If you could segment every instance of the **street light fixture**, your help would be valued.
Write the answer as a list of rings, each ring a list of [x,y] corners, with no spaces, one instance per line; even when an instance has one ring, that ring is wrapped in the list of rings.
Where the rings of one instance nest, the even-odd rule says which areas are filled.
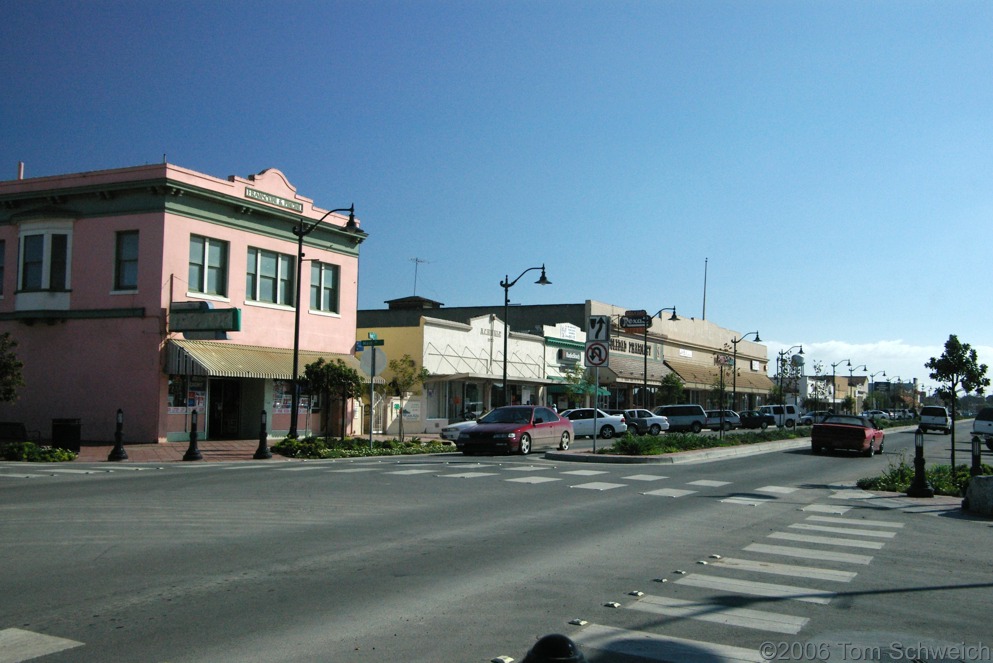
[[[676,306],[671,307],[662,308],[653,315],[649,316],[645,322],[644,332],[643,355],[644,365],[643,382],[642,405],[646,410],[648,407],[648,391],[647,387],[648,383],[647,377],[648,369],[648,330],[653,318],[658,317],[661,319],[661,314],[666,311],[672,311],[672,316],[667,320],[675,322],[680,320],[676,314]]]
[[[733,349],[733,362],[732,366],[733,374],[732,403],[732,410],[738,410],[738,404],[736,398],[737,357],[737,351],[738,343],[742,342],[749,336],[754,334],[756,343],[762,343],[758,331],[746,333],[737,339],[732,339]]]
[[[509,327],[508,323],[509,303],[509,289],[515,285],[526,273],[540,269],[541,273],[540,277],[535,283],[539,285],[549,285],[552,283],[546,277],[544,264],[539,267],[532,267],[525,270],[516,278],[512,282],[505,274],[505,279],[500,282],[500,286],[504,288],[505,294],[504,308],[503,359],[503,405],[508,405],[508,345]]]
[[[899,394],[902,390],[902,377],[900,376],[887,377],[888,387],[887,391],[890,407],[896,408],[897,401],[894,397],[894,393],[892,389],[892,381],[896,379],[898,387],[896,394]]]
[[[298,240],[297,255],[295,317],[291,378],[293,382],[291,413],[291,420],[287,437],[295,438],[298,436],[298,420],[300,388],[299,377],[299,353],[302,265],[304,260],[303,243],[304,237],[310,234],[330,215],[341,212],[349,212],[348,219],[344,227],[345,232],[356,234],[361,233],[355,220],[353,203],[349,208],[340,208],[331,210],[325,213],[320,219],[308,226],[302,216],[292,231]]]
[[[793,349],[799,348],[799,352],[797,354],[802,355],[804,354],[802,345],[796,345],[778,352],[779,358],[780,398],[781,396],[781,403],[784,407],[784,422],[785,420],[785,409],[786,401],[783,383],[783,375],[785,368],[785,357],[789,355]]]
[[[846,363],[849,367],[851,366],[850,359],[847,359],[831,364],[832,370],[831,397],[832,406],[836,406],[837,404],[836,377],[836,368],[843,363]],[[830,410],[834,413],[834,407]]]
[[[870,384],[869,385],[869,392],[873,394],[873,402],[876,410],[878,408],[878,398],[875,396],[874,381],[875,376],[881,374],[885,379],[886,375],[885,371],[877,371],[869,375]]]

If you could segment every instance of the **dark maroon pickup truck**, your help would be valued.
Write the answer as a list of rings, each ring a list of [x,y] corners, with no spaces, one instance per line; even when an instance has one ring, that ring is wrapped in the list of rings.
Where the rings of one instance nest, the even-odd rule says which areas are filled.
[[[866,417],[851,415],[830,415],[812,427],[811,444],[813,453],[819,454],[825,451],[844,450],[856,451],[867,457],[871,457],[877,452],[882,452],[884,443],[884,432],[876,427],[872,420]]]

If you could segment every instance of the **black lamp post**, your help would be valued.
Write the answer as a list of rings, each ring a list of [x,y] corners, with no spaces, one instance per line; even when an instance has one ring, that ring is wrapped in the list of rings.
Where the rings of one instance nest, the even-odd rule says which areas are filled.
[[[981,461],[981,441],[979,435],[974,435],[971,440],[971,449],[972,461],[970,473],[971,476],[976,476],[982,474]]]
[[[762,343],[758,331],[746,333],[737,339],[732,339],[733,349],[733,362],[732,366],[733,374],[732,399],[732,409],[737,411],[738,405],[736,394],[737,360],[737,348],[739,343],[743,341],[749,336],[754,334],[756,343]]]
[[[267,444],[267,414],[264,408],[261,412],[260,422],[259,445],[253,456],[254,459],[271,459],[272,455]]]
[[[303,239],[318,227],[331,214],[348,211],[349,215],[344,228],[348,233],[358,233],[358,228],[354,216],[354,204],[347,208],[341,208],[328,211],[320,219],[308,226],[302,217],[292,231],[298,240],[296,280],[296,291],[294,337],[291,378],[293,383],[292,395],[291,418],[288,437],[297,438],[298,431],[299,393],[300,389],[298,372],[299,368],[299,347],[300,325],[302,265],[304,260],[303,245]]]
[[[907,496],[914,497],[932,498],[934,494],[933,488],[928,484],[925,473],[925,462],[923,453],[924,447],[924,433],[919,427],[915,432],[914,444],[915,446],[915,457],[914,461],[915,471],[915,475],[912,483],[907,492]]]
[[[660,317],[663,312],[668,311],[672,311],[672,315],[668,321],[678,321],[679,319],[676,313],[676,306],[661,309],[653,315],[648,317],[645,321],[643,352],[644,365],[643,382],[643,387],[642,406],[648,410],[648,391],[647,387],[648,383],[647,376],[648,370],[648,331],[652,319],[656,317]]]
[[[847,359],[831,364],[832,368],[831,398],[832,406],[830,409],[832,413],[836,413],[834,408],[837,404],[836,381],[836,367],[846,362],[849,367],[851,366],[850,359]]]
[[[873,399],[874,409],[880,409],[878,406],[878,399],[875,394],[874,384],[874,380],[875,376],[881,373],[884,378],[886,377],[885,371],[877,371],[869,375],[870,384],[869,382],[869,393],[873,394]]]
[[[108,456],[108,461],[118,461],[127,460],[128,456],[123,445],[123,427],[124,415],[123,410],[119,408],[116,414],[115,443],[114,447]]]
[[[541,273],[540,277],[535,283],[541,285],[549,285],[552,283],[546,277],[544,264],[539,267],[532,267],[525,270],[516,278],[512,282],[507,275],[504,280],[500,282],[500,286],[504,288],[505,294],[504,309],[503,370],[503,405],[508,405],[508,345],[509,327],[508,323],[509,301],[509,289],[515,285],[526,273],[540,269]]]
[[[198,412],[195,408],[191,414],[191,420],[189,436],[189,445],[187,450],[183,457],[183,461],[193,461],[202,460],[202,455],[198,447]]]
[[[850,375],[848,385],[850,393],[852,388],[853,373],[858,370],[863,370],[868,371],[867,365],[863,364],[864,365],[857,366],[853,368],[849,366],[849,371]],[[853,399],[856,411],[858,409],[857,396],[857,389],[855,390],[856,395]],[[853,412],[850,414],[858,414],[858,412]]]

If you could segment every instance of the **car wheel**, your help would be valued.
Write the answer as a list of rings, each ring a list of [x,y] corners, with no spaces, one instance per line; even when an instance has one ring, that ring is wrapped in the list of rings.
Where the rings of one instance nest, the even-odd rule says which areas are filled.
[[[728,431],[732,430],[732,426],[729,422],[725,422],[723,426],[723,431]]]
[[[786,420],[785,424],[787,428],[794,428],[796,424],[795,420]]]
[[[868,448],[863,453],[864,457],[870,458],[875,455],[875,448],[871,440]]]
[[[762,422],[760,425],[760,429],[763,431],[765,431],[766,430],[768,426],[767,422]]]
[[[531,437],[527,434],[522,434],[519,445],[519,453],[522,455],[528,455],[531,450],[531,444],[532,446]]]
[[[702,426],[700,422],[694,421],[691,426],[691,430],[693,434],[698,434],[702,431]]]
[[[812,452],[815,454],[819,455],[823,454],[824,449],[822,447],[818,446],[812,446]]]
[[[607,425],[600,428],[600,437],[603,439],[611,439],[614,435],[614,430],[612,426]]]
[[[564,431],[561,436],[559,447],[560,450],[567,450],[570,445],[570,435],[568,431]]]
[[[655,436],[659,435],[661,431],[661,427],[657,424],[653,424],[650,428],[649,430],[649,434]]]
[[[881,439],[878,451],[881,455],[883,453],[884,449],[884,445],[885,441]]]

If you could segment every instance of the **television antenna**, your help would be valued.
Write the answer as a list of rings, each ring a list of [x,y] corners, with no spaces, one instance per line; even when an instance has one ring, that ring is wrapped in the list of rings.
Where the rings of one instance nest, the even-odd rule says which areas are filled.
[[[429,261],[415,257],[410,259],[411,262],[414,262],[415,266],[414,273],[414,282],[413,295],[417,296],[416,295],[417,280],[418,270],[419,264],[430,264]]]

